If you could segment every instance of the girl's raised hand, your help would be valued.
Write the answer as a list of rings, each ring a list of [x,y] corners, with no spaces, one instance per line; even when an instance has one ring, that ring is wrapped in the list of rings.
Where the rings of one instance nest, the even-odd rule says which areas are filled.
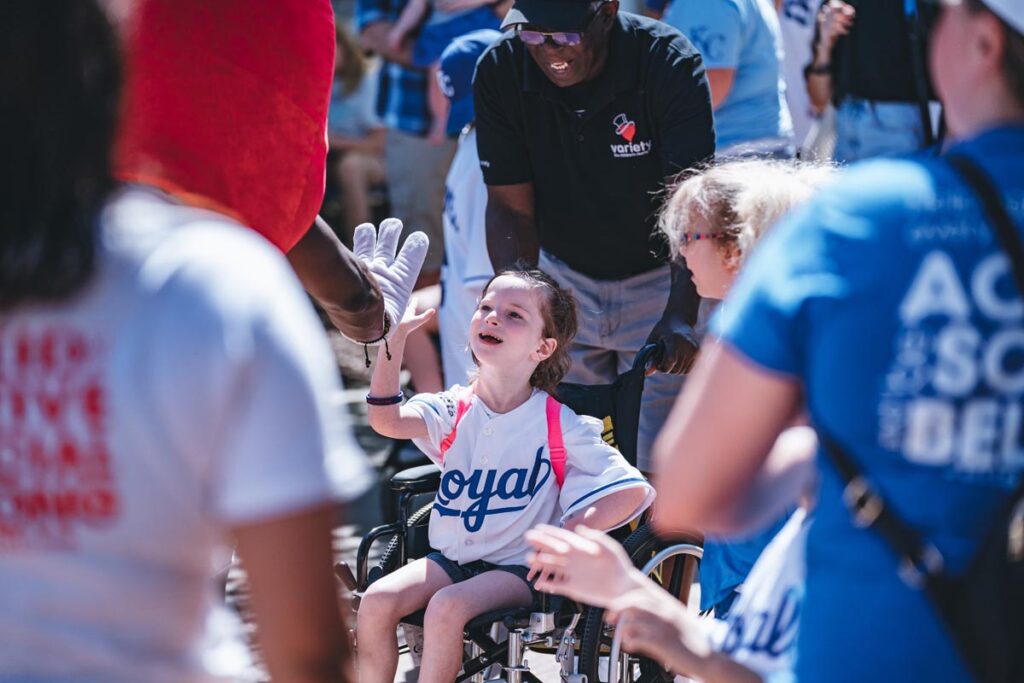
[[[432,319],[436,314],[436,308],[428,308],[422,311],[418,311],[417,298],[413,297],[410,301],[399,324],[394,331],[395,337],[403,339],[413,331]]]
[[[536,549],[530,559],[531,570],[530,577],[537,576],[536,588],[541,591],[563,595],[577,601],[603,608],[618,596],[629,591],[646,579],[633,566],[621,545],[602,532],[578,525],[575,532],[548,525],[541,525],[527,532],[526,539]]]

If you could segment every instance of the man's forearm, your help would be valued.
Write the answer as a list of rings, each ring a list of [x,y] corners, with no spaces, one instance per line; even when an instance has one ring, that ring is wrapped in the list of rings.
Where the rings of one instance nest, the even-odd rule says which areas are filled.
[[[319,217],[301,241],[286,255],[306,290],[324,309],[335,326],[347,337],[357,340],[371,340],[379,338],[383,333],[384,301],[379,288],[362,263],[344,246],[326,223]]]
[[[486,213],[487,246],[492,266],[496,271],[511,266],[520,260],[536,266],[539,255],[539,244],[534,220],[532,216],[508,209],[492,202],[488,206]]]
[[[673,258],[670,262],[671,276],[671,284],[663,318],[671,317],[684,322],[688,325],[693,326],[697,323],[700,298],[692,281],[690,273],[683,263]]]

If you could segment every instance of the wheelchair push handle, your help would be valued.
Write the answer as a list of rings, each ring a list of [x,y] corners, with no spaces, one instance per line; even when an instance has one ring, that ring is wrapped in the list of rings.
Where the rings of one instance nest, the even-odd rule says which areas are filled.
[[[655,361],[658,355],[664,352],[664,343],[660,341],[659,342],[647,344],[640,349],[635,356],[632,369],[635,371],[639,370],[646,372]]]

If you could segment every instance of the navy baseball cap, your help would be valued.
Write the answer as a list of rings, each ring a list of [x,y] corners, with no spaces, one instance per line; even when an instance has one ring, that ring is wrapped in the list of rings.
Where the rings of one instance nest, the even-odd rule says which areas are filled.
[[[509,10],[500,27],[504,30],[520,24],[528,24],[563,31],[574,31],[582,29],[591,13],[591,6],[595,0],[515,0],[513,7]]]
[[[447,133],[451,136],[458,135],[463,128],[475,118],[472,86],[476,65],[486,48],[502,36],[501,32],[491,29],[480,29],[455,38],[441,54],[438,78],[441,89],[451,103],[447,123]]]

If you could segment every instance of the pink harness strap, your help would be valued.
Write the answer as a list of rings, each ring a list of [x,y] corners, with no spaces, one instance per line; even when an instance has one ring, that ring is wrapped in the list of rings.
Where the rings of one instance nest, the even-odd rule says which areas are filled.
[[[564,446],[560,417],[561,404],[553,397],[548,395],[546,403],[546,413],[548,433],[548,441],[551,463],[558,487],[562,487],[565,477],[566,452]]]
[[[565,477],[566,452],[564,446],[560,415],[561,404],[553,397],[549,395],[546,402],[546,418],[548,434],[548,442],[551,465],[558,487],[562,487]],[[446,453],[452,445],[457,435],[458,426],[470,407],[473,393],[471,387],[460,394],[458,398],[455,418],[452,430],[442,441],[440,445],[440,460],[442,464]]]

